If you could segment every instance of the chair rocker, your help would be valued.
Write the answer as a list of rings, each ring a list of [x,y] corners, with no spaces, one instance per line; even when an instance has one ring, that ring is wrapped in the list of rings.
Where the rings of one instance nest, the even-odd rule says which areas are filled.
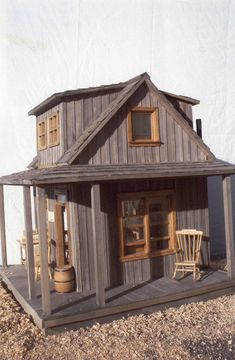
[[[176,278],[176,275],[178,272],[182,274],[184,278],[186,272],[193,272],[193,280],[199,280],[201,275],[200,273],[199,264],[200,253],[203,231],[198,231],[194,229],[183,229],[176,231],[177,243],[177,247],[175,267],[173,278]]]

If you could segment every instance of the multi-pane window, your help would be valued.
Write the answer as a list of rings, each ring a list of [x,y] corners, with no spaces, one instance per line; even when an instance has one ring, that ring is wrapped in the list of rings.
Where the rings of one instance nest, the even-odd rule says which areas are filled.
[[[131,110],[128,115],[128,140],[130,145],[153,145],[160,144],[159,123],[158,109],[149,107],[136,107]]]
[[[48,118],[48,145],[49,147],[53,146],[58,145],[59,141],[59,128],[58,113],[56,113],[54,114]]]
[[[55,146],[59,144],[60,131],[59,130],[59,114],[60,113],[56,112],[46,119],[42,120],[39,120],[37,127],[38,148],[38,150],[42,150],[48,148],[46,147],[50,147]]]
[[[119,222],[120,246],[120,256],[121,260],[136,259],[151,257],[161,255],[166,255],[173,252],[175,248],[175,216],[174,193],[172,190],[164,190],[166,191],[142,193],[118,194]]]
[[[41,150],[46,148],[47,147],[47,143],[46,130],[47,130],[46,125],[46,120],[43,120],[38,123],[37,137],[38,139],[38,149]]]

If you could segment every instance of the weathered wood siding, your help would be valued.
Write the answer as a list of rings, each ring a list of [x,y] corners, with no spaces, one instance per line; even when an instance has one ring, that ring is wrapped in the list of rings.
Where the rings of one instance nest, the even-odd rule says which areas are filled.
[[[113,90],[111,91],[99,92],[80,97],[70,99],[66,102],[63,103],[63,113],[64,121],[63,126],[64,146],[65,150],[69,149],[72,145],[81,135],[86,128],[90,126],[92,122],[96,120],[97,118],[105,109],[116,97],[118,93],[118,90]]]
[[[180,113],[187,121],[192,128],[193,126],[193,118],[192,109],[192,105],[183,101],[178,100],[169,96],[166,96],[168,100],[172,103],[176,110],[180,112]]]
[[[209,235],[206,179],[200,177],[196,178],[192,178],[173,180],[151,180],[134,182],[106,183],[101,185],[101,206],[104,213],[100,226],[100,230],[105,238],[104,263],[105,272],[104,275],[106,288],[122,283],[126,284],[147,281],[154,277],[171,276],[173,271],[175,257],[172,255],[142,260],[131,261],[120,263],[119,258],[119,246],[117,216],[117,194],[123,192],[153,191],[165,189],[175,189],[176,193],[176,211],[177,229],[186,228],[195,228],[203,230],[205,235],[205,240],[203,243],[202,262],[207,264],[208,254]],[[90,185],[85,184],[79,185],[71,185],[70,199],[73,209],[71,216],[71,223],[77,230],[75,231],[77,244],[75,257],[76,262],[78,289],[84,291],[94,289],[94,259],[92,240],[91,206]]]
[[[47,119],[52,114],[59,110],[60,143],[58,146],[54,146],[43,150],[38,151],[39,167],[46,167],[54,164],[75,141],[80,137],[82,133],[101,113],[116,97],[118,93],[118,90],[107,90],[104,92],[98,92],[87,95],[77,96],[73,98],[70,97],[68,101],[61,103],[47,111],[37,117],[37,123],[43,119]]]
[[[180,125],[172,116],[167,108],[155,92],[149,91],[146,85],[142,85],[136,92],[127,103],[113,118],[91,142],[79,156],[75,163],[82,164],[103,164],[148,163],[192,161],[201,161],[206,159],[206,156],[202,149],[188,133],[185,128],[189,127],[186,121],[184,126]],[[127,135],[127,115],[133,106],[155,107],[159,107],[160,137],[162,144],[159,146],[129,146]]]

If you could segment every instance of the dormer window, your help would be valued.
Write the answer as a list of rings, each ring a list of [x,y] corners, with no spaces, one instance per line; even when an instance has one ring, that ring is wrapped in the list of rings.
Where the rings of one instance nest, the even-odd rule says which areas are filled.
[[[50,147],[55,146],[59,144],[59,124],[58,113],[56,113],[54,114],[48,118],[48,146]]]
[[[54,146],[59,145],[60,140],[59,123],[59,114],[60,113],[56,112],[46,119],[40,120],[38,122],[37,129],[38,149],[39,150],[43,150],[49,147],[53,147]]]
[[[38,150],[42,150],[46,148],[47,146],[46,130],[47,130],[46,124],[46,120],[43,120],[38,123],[37,135],[38,139]]]
[[[160,144],[159,123],[158,108],[146,107],[135,107],[129,112],[128,117],[128,138],[129,144],[137,146],[139,145],[143,146],[148,145],[155,145]]]

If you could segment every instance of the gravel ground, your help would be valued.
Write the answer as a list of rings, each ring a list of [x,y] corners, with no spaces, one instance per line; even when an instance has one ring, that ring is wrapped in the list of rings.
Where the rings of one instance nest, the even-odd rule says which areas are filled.
[[[92,327],[55,335],[44,337],[38,328],[34,325],[29,316],[25,314],[13,297],[4,287],[0,285],[0,360],[17,360],[24,359],[31,360],[38,359],[42,360],[51,359],[66,359],[70,360],[77,359],[89,360],[110,359],[144,359],[148,360],[157,359],[191,360],[196,359],[211,360],[235,360],[235,295],[221,297],[215,300],[186,305],[176,308],[170,308],[164,311],[159,311],[147,316],[145,315],[135,316],[115,321],[109,324],[97,324]]]

